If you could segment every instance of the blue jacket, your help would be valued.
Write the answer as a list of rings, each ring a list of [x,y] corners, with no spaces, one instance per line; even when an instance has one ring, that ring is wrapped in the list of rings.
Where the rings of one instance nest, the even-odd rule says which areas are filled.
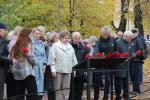
[[[37,87],[38,92],[43,92],[44,88],[44,64],[47,64],[47,59],[45,49],[45,47],[42,41],[38,40],[34,38],[32,40],[32,50],[34,51],[32,51],[34,54],[36,58],[38,63],[37,64],[37,65],[33,67],[34,69],[36,81]],[[41,95],[43,94],[39,94],[37,95]]]

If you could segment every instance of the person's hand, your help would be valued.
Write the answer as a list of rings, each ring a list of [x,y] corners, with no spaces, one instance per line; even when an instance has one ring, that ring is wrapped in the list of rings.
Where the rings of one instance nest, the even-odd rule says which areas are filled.
[[[15,59],[13,59],[13,64],[16,64],[17,62],[17,60]]]
[[[56,72],[52,72],[52,76],[55,77],[56,77]]]
[[[31,51],[28,51],[26,54],[26,56],[30,56],[31,55]]]

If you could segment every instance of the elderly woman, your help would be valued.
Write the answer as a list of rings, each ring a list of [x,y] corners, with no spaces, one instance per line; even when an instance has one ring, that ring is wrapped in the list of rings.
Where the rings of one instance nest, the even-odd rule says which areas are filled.
[[[34,28],[36,29],[33,29],[32,36],[33,34],[32,43],[32,48],[33,52],[37,59],[38,63],[35,67],[34,65],[34,68],[36,80],[38,94],[38,98],[40,98],[37,100],[41,100],[42,98],[43,93],[40,93],[44,91],[44,64],[47,64],[47,60],[46,55],[44,43],[40,40],[42,35],[42,33],[38,28]]]
[[[50,53],[51,57],[49,57],[48,64],[50,64],[53,78],[54,78],[54,89],[59,91],[54,92],[56,93],[56,100],[68,100],[70,91],[68,88],[70,88],[70,81],[71,77],[72,67],[77,64],[77,61],[73,47],[69,44],[70,34],[70,32],[66,30],[63,31],[61,31],[59,35],[60,39],[61,40],[54,44],[53,44],[50,50]],[[61,90],[62,89],[64,90]]]
[[[54,88],[53,83],[52,73],[51,72],[50,65],[47,65],[46,68],[44,78],[44,89],[48,91],[49,91],[48,94],[48,100],[55,100],[55,93],[53,92]],[[57,33],[53,31],[53,32],[48,35],[47,36],[47,37],[48,38],[46,51],[47,55],[48,60],[51,56],[49,53],[50,50],[53,44],[59,41],[59,33]]]

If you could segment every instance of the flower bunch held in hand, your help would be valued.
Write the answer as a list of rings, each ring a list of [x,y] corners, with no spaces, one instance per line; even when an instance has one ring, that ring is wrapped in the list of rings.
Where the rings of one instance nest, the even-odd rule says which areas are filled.
[[[20,50],[24,53],[28,53],[29,52],[28,48],[23,48]]]

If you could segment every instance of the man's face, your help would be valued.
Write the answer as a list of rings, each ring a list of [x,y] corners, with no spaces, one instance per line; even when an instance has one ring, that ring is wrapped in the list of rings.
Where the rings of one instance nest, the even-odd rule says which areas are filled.
[[[133,36],[131,35],[123,35],[123,39],[128,42],[130,42],[133,38]]]
[[[5,29],[0,29],[0,36],[3,38],[4,37],[6,33]]]
[[[123,32],[118,32],[117,35],[118,38],[122,38],[123,34]]]
[[[75,44],[79,44],[81,39],[81,37],[79,36],[74,36],[73,39],[73,43]]]
[[[107,39],[109,37],[109,33],[108,32],[104,32],[103,34],[102,32],[102,37],[103,39]]]

